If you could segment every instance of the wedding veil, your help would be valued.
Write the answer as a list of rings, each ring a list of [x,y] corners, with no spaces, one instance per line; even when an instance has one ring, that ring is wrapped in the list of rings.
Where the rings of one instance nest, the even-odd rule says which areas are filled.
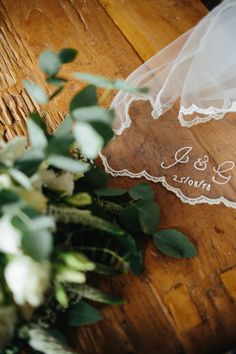
[[[115,97],[111,106],[115,111],[114,129],[117,136],[100,154],[106,170],[114,176],[128,176],[134,178],[144,177],[154,182],[161,182],[167,189],[172,191],[184,202],[192,204],[206,202],[210,204],[217,204],[222,202],[226,205],[236,208],[236,150],[234,145],[236,122],[236,0],[225,0],[204,18],[193,28],[148,60],[131,74],[126,81],[136,87],[149,87],[149,94],[136,96],[120,91]]]
[[[236,0],[225,0],[204,18],[192,29],[185,33],[172,43],[159,52],[133,72],[127,79],[128,83],[138,87],[148,86],[150,90],[148,96],[140,98],[150,100],[153,108],[152,115],[154,119],[163,114],[174,105],[175,101],[179,98],[180,102],[178,118],[182,126],[187,126],[208,121],[212,119],[222,119],[227,112],[236,111]],[[128,114],[128,108],[134,97],[124,92],[119,92],[114,99],[111,106],[116,110],[116,118],[114,127],[117,134],[121,134],[124,129],[130,125],[130,120]]]

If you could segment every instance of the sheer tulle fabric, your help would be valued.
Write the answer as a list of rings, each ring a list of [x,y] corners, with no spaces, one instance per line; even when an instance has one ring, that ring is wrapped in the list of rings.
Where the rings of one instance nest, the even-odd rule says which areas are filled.
[[[149,100],[153,108],[152,117],[156,119],[170,109],[179,98],[180,102],[178,118],[182,126],[190,127],[194,124],[206,122],[212,119],[222,119],[226,113],[236,111],[236,0],[226,0],[200,21],[198,25],[184,34],[168,46],[155,55],[136,70],[127,78],[127,82],[138,87],[146,86],[150,88],[148,96],[133,97],[127,93],[119,92],[113,101],[112,106],[116,112],[116,117],[114,127],[117,134],[121,134],[123,130],[131,124],[128,113],[130,103],[134,100],[140,99]]]
[[[147,95],[134,96],[120,91],[115,97],[112,104],[116,114],[114,124],[115,133],[119,136],[100,153],[106,171],[115,176],[128,176],[132,178],[138,178],[143,177],[156,183],[160,182],[164,187],[173,192],[184,202],[194,205],[200,203],[216,204],[223,203],[227,206],[236,208],[236,150],[234,146],[236,122],[236,0],[225,0],[194,27],[151,58],[136,70],[127,78],[127,82],[136,87],[150,87]]]

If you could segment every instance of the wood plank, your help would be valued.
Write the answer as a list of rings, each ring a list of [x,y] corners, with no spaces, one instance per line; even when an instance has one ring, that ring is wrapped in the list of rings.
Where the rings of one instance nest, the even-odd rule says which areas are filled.
[[[104,321],[91,327],[84,327],[78,332],[68,333],[72,344],[78,348],[82,347],[86,353],[115,354],[135,353],[140,354],[159,353],[217,354],[235,344],[236,316],[235,304],[232,299],[234,292],[231,275],[224,277],[219,275],[235,266],[235,212],[222,206],[190,206],[182,204],[176,197],[159,186],[155,185],[156,194],[162,210],[162,227],[175,227],[184,232],[198,245],[199,257],[192,260],[177,261],[165,258],[156,252],[152,243],[148,243],[145,252],[145,271],[141,279],[130,275],[103,282],[104,289],[112,289],[120,293],[128,299],[128,303],[121,307],[107,307],[104,311]],[[37,57],[41,50],[48,46],[57,50],[65,46],[77,47],[81,52],[76,62],[65,69],[65,75],[74,70],[88,71],[113,77],[125,77],[141,64],[140,57],[145,60],[184,31],[196,23],[205,12],[199,1],[178,1],[166,0],[156,1],[152,0],[100,1],[104,8],[95,0],[86,1],[80,0],[71,1],[55,0],[26,0],[18,5],[12,0],[0,0],[0,40],[2,48],[0,54],[1,71],[0,80],[1,87],[0,116],[2,124],[8,124],[6,138],[23,133],[24,122],[28,112],[34,105],[22,88],[20,81],[25,77],[42,82],[42,77],[37,68]],[[73,81],[67,88],[62,97],[55,100],[51,107],[47,116],[48,126],[53,130],[66,111],[66,104],[72,93],[81,86]],[[126,186],[137,183],[127,178],[112,179],[113,185]],[[180,306],[185,298],[186,316],[182,318]],[[189,313],[193,321],[188,323]]]
[[[236,269],[234,268],[229,270],[228,270],[222,273],[220,277],[227,291],[234,301],[236,301]]]
[[[171,42],[198,22],[207,12],[207,10],[201,2],[193,0],[185,1],[181,0],[177,1],[155,0],[150,0],[146,1],[140,0],[124,0],[99,0],[118,27],[132,45],[140,56],[144,61],[148,59],[161,49]]]

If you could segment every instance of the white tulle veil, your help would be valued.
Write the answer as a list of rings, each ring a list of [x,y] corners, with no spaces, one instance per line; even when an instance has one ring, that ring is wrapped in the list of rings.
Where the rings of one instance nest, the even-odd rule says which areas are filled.
[[[147,61],[137,69],[127,78],[127,82],[137,87],[149,87],[149,93],[145,96],[135,97],[121,91],[115,96],[111,106],[115,111],[116,115],[114,129],[117,135],[121,135],[125,129],[132,125],[129,112],[130,106],[134,100],[144,100],[149,102],[152,108],[151,115],[153,119],[157,119],[177,105],[178,120],[180,126],[190,128],[200,123],[204,123],[214,120],[221,120],[228,112],[236,112],[236,0],[225,0],[199,22],[196,26],[178,38]],[[144,170],[141,175],[133,173],[126,164],[115,170],[103,152],[101,156],[107,171],[115,175],[128,175],[132,177],[138,177],[148,175]],[[224,192],[220,198],[212,198],[214,204],[225,199]],[[162,177],[152,175],[149,179],[163,182]],[[198,202],[208,201],[209,197],[202,195]],[[225,204],[236,207],[236,194],[233,203]],[[174,189],[167,185],[165,180],[163,184],[169,189]],[[183,197],[184,201],[189,202],[188,198]]]
[[[205,122],[211,119],[221,119],[226,112],[236,111],[236,0],[225,0],[204,18],[192,29],[185,33],[172,43],[159,52],[133,72],[127,79],[130,84],[141,87],[146,86],[150,88],[149,98],[153,106],[153,118],[157,118],[173,106],[177,98],[180,98],[179,119],[181,125],[188,126],[196,123]],[[123,92],[119,92],[113,101],[112,106],[116,111],[115,129],[118,134],[129,125],[127,114],[127,108],[133,97]]]

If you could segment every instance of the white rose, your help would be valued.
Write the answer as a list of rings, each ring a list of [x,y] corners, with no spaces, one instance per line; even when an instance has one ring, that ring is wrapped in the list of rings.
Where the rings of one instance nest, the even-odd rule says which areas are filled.
[[[10,187],[11,185],[11,178],[6,174],[0,174],[0,190],[5,188],[6,189]]]
[[[66,193],[66,195],[72,195],[74,188],[74,177],[72,173],[68,172],[64,172],[60,174],[56,173],[52,170],[41,171],[40,175],[41,181],[42,179],[42,184],[49,188],[50,189],[61,192]]]
[[[21,248],[20,250],[21,244],[21,240],[22,236],[19,230],[12,225],[11,220],[9,216],[3,216],[0,220],[0,251],[6,253],[13,254],[17,254],[21,253]]]
[[[11,306],[7,306],[5,307],[0,307],[0,349],[4,348],[8,343],[13,333],[17,317],[15,307]]]
[[[48,289],[50,282],[50,268],[48,262],[39,263],[34,261],[31,257],[23,255],[14,258],[9,262],[5,269],[4,273],[7,284],[9,288],[12,292],[14,297],[15,302],[20,305],[23,305],[27,303],[34,307],[39,306],[43,301],[45,291]]]

